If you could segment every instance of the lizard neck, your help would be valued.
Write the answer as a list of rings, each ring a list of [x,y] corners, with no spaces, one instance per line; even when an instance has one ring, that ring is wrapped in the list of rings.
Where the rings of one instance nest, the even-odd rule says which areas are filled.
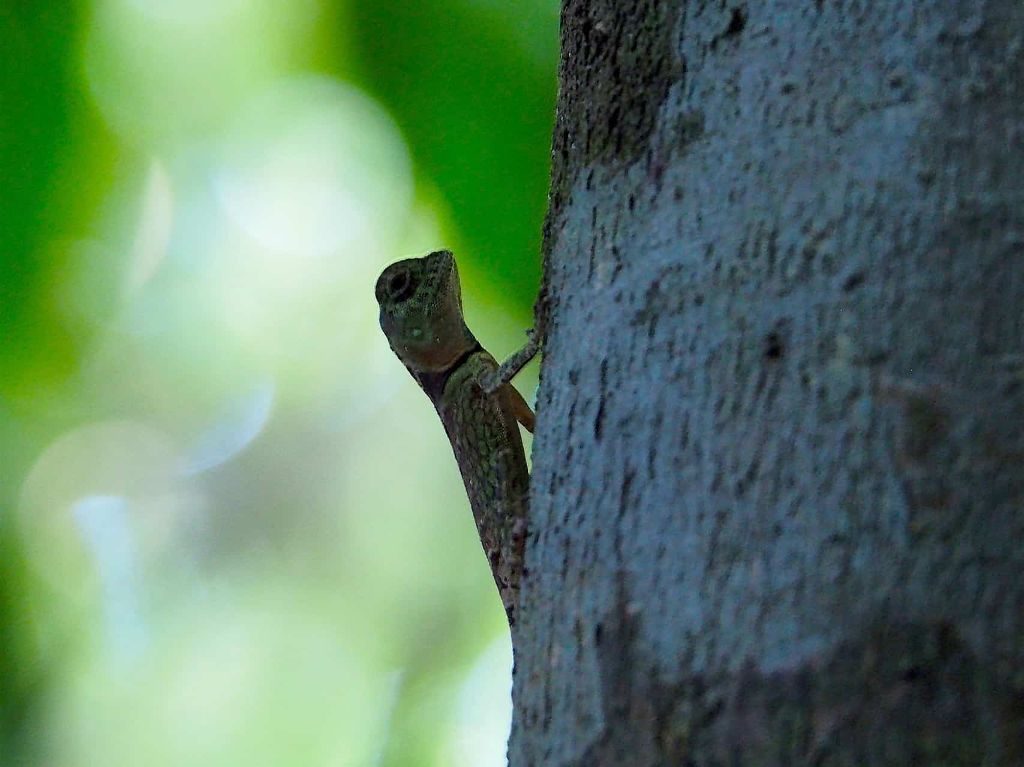
[[[413,376],[432,401],[437,402],[441,397],[445,387],[452,374],[472,356],[483,349],[481,345],[474,337],[472,344],[448,366],[440,370],[415,370],[410,367],[409,369]]]

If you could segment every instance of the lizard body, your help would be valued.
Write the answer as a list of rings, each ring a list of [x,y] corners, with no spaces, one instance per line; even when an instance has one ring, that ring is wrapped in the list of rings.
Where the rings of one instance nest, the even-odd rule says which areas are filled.
[[[392,349],[431,400],[441,419],[457,461],[476,523],[478,533],[511,626],[515,625],[519,585],[522,578],[529,506],[529,476],[518,422],[533,432],[534,414],[520,394],[503,376],[508,375],[482,347],[465,324],[462,311],[461,288],[453,255],[447,251],[437,251],[424,257],[402,260],[387,267],[377,281],[375,292],[380,308],[380,323]]]

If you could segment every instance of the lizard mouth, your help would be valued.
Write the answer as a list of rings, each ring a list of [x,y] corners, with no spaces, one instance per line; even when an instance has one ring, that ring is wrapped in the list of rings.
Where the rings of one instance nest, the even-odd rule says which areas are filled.
[[[434,289],[446,293],[453,290],[458,296],[458,304],[461,310],[462,302],[457,265],[453,254],[447,250],[439,250],[431,253],[424,257],[424,262],[427,267],[428,280],[434,285]]]
[[[439,250],[431,253],[424,257],[424,261],[427,266],[429,273],[433,275],[446,276],[455,269],[455,262],[453,254],[447,250]]]

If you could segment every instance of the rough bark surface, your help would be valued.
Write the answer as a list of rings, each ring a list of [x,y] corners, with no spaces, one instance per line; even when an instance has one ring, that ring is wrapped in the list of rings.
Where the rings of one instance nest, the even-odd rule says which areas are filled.
[[[1018,0],[876,3],[847,0],[780,0],[764,3],[687,0],[566,0],[563,9],[563,53],[541,312],[548,319],[532,486],[532,516],[517,654],[510,765],[1024,765],[1024,5]]]

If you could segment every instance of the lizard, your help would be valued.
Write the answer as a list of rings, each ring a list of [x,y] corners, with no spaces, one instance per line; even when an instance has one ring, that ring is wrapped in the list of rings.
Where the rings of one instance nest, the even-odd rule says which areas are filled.
[[[527,346],[500,367],[467,327],[463,314],[461,286],[455,259],[450,251],[438,250],[420,258],[410,258],[393,263],[384,270],[376,282],[375,295],[380,308],[380,324],[390,346],[434,405],[446,432],[460,470],[483,549],[496,584],[511,628],[515,628],[519,588],[523,573],[529,509],[529,474],[518,423],[532,433],[536,415],[509,380],[538,352],[532,335]]]

